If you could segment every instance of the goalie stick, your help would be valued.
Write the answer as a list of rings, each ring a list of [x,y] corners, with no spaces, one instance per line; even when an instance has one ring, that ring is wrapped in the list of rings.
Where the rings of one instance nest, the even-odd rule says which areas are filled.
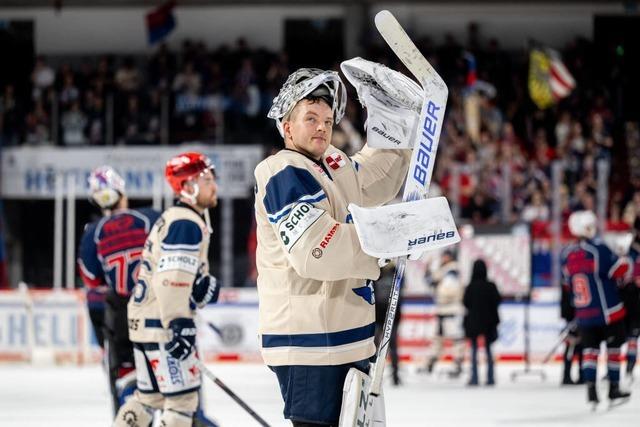
[[[448,92],[448,88],[443,80],[420,52],[393,15],[386,9],[375,15],[375,24],[379,32],[396,55],[415,77],[423,88],[425,93],[417,129],[414,136],[415,142],[402,198],[403,202],[427,198],[434,166],[436,153],[443,122]],[[359,399],[357,421],[358,425],[368,426],[371,422],[375,398],[380,395],[384,368],[394,322],[407,260],[406,255],[397,259],[392,288],[384,324],[384,332],[377,353],[376,362],[373,369],[370,386],[366,397]]]
[[[375,15],[375,24],[379,32],[393,51],[415,77],[426,92],[420,116],[419,126],[416,131],[414,148],[402,198],[403,202],[427,198],[434,166],[436,153],[443,122],[448,92],[446,84],[420,52],[393,15],[388,10],[384,10]],[[389,305],[384,324],[384,333],[378,351],[376,364],[373,371],[371,387],[369,393],[376,396],[380,393],[381,382],[393,324],[395,318],[402,281],[406,265],[407,257],[399,257],[393,282],[393,286],[389,301]]]

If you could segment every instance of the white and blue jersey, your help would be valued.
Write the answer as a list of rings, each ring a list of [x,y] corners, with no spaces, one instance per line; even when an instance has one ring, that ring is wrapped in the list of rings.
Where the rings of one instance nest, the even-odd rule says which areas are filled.
[[[339,365],[366,359],[374,353],[375,316],[373,287],[367,279],[375,279],[380,275],[377,260],[363,252],[347,209],[349,202],[364,206],[377,206],[393,199],[405,179],[411,150],[373,150],[366,147],[352,158],[330,145],[320,161],[315,161],[298,152],[285,149],[261,162],[256,168],[256,201],[257,244],[256,259],[258,274],[257,284],[259,297],[259,338],[265,363],[272,366],[295,365]]]
[[[129,323],[129,338],[135,343],[162,343],[168,341],[171,335],[168,328],[171,321],[178,318],[192,319],[194,315],[193,306],[190,301],[194,283],[198,277],[209,275],[208,253],[210,234],[202,216],[188,205],[178,202],[178,204],[164,211],[151,230],[145,244],[136,285],[129,301],[127,310]]]

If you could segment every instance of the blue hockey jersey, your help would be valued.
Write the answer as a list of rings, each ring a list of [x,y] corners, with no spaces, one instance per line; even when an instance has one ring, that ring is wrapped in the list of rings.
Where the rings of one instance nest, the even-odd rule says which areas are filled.
[[[160,214],[152,209],[123,209],[115,211],[112,215],[104,217],[98,221],[88,224],[81,239],[78,261],[80,275],[85,285],[90,288],[106,285],[117,294],[128,297],[135,284],[136,270],[140,260],[147,235]]]
[[[631,280],[636,287],[640,288],[640,243],[633,243],[629,251],[629,256],[632,263]]]
[[[579,325],[585,327],[611,324],[624,318],[625,310],[618,291],[617,280],[622,279],[627,272],[630,266],[627,258],[618,258],[599,238],[582,240],[566,248],[563,252],[561,258],[563,284],[567,289],[570,295],[570,300],[575,308],[575,317]]]

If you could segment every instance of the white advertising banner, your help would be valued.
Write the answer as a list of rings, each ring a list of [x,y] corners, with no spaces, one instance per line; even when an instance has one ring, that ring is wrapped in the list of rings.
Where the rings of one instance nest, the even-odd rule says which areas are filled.
[[[253,170],[263,156],[263,148],[258,145],[211,146],[206,145],[182,145],[178,146],[128,147],[123,146],[70,148],[50,147],[18,147],[4,149],[2,154],[2,194],[4,198],[31,199],[35,198],[46,199],[54,197],[55,182],[56,176],[71,177],[78,185],[76,193],[79,197],[85,197],[88,188],[87,179],[92,169],[101,165],[109,165],[115,168],[123,177],[126,182],[128,197],[133,198],[151,198],[158,189],[167,192],[169,188],[164,179],[164,168],[168,159],[183,151],[199,151],[209,156],[216,167],[216,171],[219,183],[220,198],[244,198],[249,196],[254,183]]]
[[[0,362],[34,360],[38,353],[49,352],[51,362],[99,362],[100,349],[91,332],[92,328],[86,310],[86,303],[83,291],[31,291],[27,294],[15,291],[2,291],[0,295]],[[198,341],[199,355],[206,361],[226,360],[233,361],[261,361],[257,332],[258,328],[258,298],[255,288],[241,289],[224,288],[217,304],[211,304],[197,311]],[[402,305],[402,314],[399,330],[399,353],[403,360],[423,364],[430,353],[436,332],[436,320],[433,312],[434,304],[409,301]],[[560,318],[558,302],[540,302],[531,304],[529,315],[530,348],[532,360],[538,364],[556,343],[564,323]],[[525,304],[507,302],[500,306],[499,338],[494,347],[495,359],[505,361],[522,361],[525,344]],[[560,346],[557,350],[557,356],[564,349]],[[450,343],[445,343],[445,348],[450,347]]]

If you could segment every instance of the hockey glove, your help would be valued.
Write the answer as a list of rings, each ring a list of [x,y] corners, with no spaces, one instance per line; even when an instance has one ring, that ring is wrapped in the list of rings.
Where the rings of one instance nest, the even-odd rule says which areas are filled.
[[[169,324],[172,334],[172,339],[165,344],[165,350],[170,353],[172,357],[181,360],[185,360],[194,349],[196,337],[196,328],[193,320],[185,318],[179,318],[172,320]]]
[[[202,308],[210,302],[215,302],[218,300],[219,292],[219,286],[215,277],[210,275],[197,276],[192,289],[192,293],[190,297],[190,302],[198,308]]]

